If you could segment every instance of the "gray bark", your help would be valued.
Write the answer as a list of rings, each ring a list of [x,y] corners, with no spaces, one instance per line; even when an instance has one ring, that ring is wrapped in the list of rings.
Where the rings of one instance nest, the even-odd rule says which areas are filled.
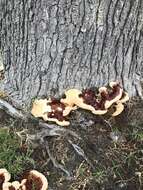
[[[28,105],[33,97],[44,95],[53,95],[57,96],[62,94],[68,88],[76,87],[80,89],[93,86],[102,86],[113,80],[119,80],[131,96],[136,95],[141,95],[141,87],[140,83],[143,78],[143,0],[38,0],[0,0],[0,29],[1,33],[0,38],[0,47],[2,51],[3,61],[5,68],[5,80],[0,85],[0,89],[6,90],[12,99],[21,104]]]

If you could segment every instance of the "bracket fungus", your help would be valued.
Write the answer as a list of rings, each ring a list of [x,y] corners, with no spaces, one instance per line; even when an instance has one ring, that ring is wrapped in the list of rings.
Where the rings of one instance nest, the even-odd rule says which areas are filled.
[[[124,109],[124,105],[120,102],[114,105],[115,110],[112,114],[113,118],[114,117],[120,114]]]
[[[49,99],[48,106],[50,107],[51,111],[46,113],[45,115],[44,113],[44,119],[48,121],[52,121],[57,123],[59,125],[64,126],[68,126],[70,124],[68,120],[67,122],[64,115],[64,111],[66,110],[66,106],[58,100],[56,99]]]
[[[115,112],[112,113],[113,118],[114,117],[118,115],[124,110],[124,106],[123,103],[127,102],[129,100],[129,96],[127,92],[123,92],[121,99],[116,102],[115,105],[112,106],[115,108]]]
[[[123,92],[121,99],[117,102],[119,102],[124,103],[128,101],[129,100],[129,96],[127,92]]]
[[[18,181],[9,182],[9,181],[11,177],[10,173],[5,169],[3,168],[1,169],[0,170],[0,190],[33,190],[31,189],[38,190],[47,190],[48,188],[48,182],[45,176],[41,173],[35,170],[32,170],[24,174],[22,179],[21,182],[21,183]]]
[[[20,190],[20,188],[21,184],[17,181],[13,181],[15,182],[7,182],[3,183],[2,190]]]
[[[102,115],[108,112],[109,108],[113,105],[114,109],[115,107],[115,112],[111,115],[114,116],[118,115],[123,111],[124,107],[123,103],[124,103],[129,100],[129,97],[127,93],[123,91],[123,89],[118,82],[110,82],[108,87],[100,87],[97,93],[91,89],[86,89],[82,91],[77,89],[70,89],[65,92],[65,97],[60,100],[59,100],[52,98],[48,99],[50,100],[45,99],[35,100],[31,112],[35,117],[40,117],[44,119],[46,121],[51,121],[56,123],[59,125],[64,126],[68,126],[70,123],[66,119],[66,118],[72,110],[76,110],[78,107],[84,109],[91,111],[93,114],[98,115]]]
[[[31,113],[33,115],[36,117],[42,117],[44,119],[43,117],[45,112],[50,112],[51,110],[51,109],[48,105],[47,107],[48,101],[47,99],[38,99],[40,100],[36,99],[33,103]]]
[[[59,100],[53,99],[50,98],[49,100],[45,99],[41,100],[43,99],[36,100],[34,101],[33,106],[31,112],[35,117],[40,117],[44,119],[46,121],[50,121],[55,122],[59,125],[64,126],[68,126],[70,124],[69,121],[66,121],[65,116],[66,115],[68,115],[72,109],[71,107],[67,106],[67,107],[62,103]]]
[[[106,103],[101,99],[100,99],[96,96],[94,91],[90,89],[86,89],[78,96],[83,99],[83,103],[87,105],[87,106],[91,106],[92,108],[90,110],[93,114],[100,115],[105,114],[107,111],[105,108],[104,104]]]
[[[75,89],[71,89],[65,92],[66,98],[62,99],[61,100],[62,103],[67,104],[72,107],[75,105],[79,107],[80,108],[88,110],[90,110],[92,113],[97,114],[99,115],[104,114],[108,111],[104,109],[104,106],[100,100],[99,102],[96,98],[94,91],[90,90],[92,89],[87,89],[82,92],[82,91]]]
[[[71,107],[75,106],[75,104],[76,106],[78,102],[80,103],[79,104],[83,102],[79,99],[79,95],[81,94],[81,91],[77,89],[70,89],[66,91],[65,94],[66,97],[62,99],[61,98],[61,102]],[[80,100],[81,102],[79,102]]]
[[[48,182],[45,176],[41,173],[35,170],[32,170],[28,172],[23,176],[23,178],[21,182],[21,190],[33,190],[31,189],[38,190],[47,190],[48,188]]]
[[[0,170],[0,189],[2,189],[2,187],[3,183],[8,182],[10,180],[11,176],[10,174],[6,169],[2,168]]]
[[[105,102],[105,108],[108,109],[112,104],[117,102],[122,97],[123,91],[123,90],[120,86],[118,82],[110,82],[109,84],[109,88],[105,87],[103,87],[99,88],[99,92],[101,96],[101,97]]]

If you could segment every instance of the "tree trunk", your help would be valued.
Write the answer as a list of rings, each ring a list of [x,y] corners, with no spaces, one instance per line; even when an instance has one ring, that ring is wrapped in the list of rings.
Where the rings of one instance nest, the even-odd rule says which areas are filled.
[[[0,0],[0,29],[1,33],[0,38],[0,47],[2,52],[3,62],[5,69],[5,79],[0,85],[0,89],[6,91],[12,99],[21,104],[28,105],[33,97],[44,95],[52,95],[59,96],[68,88],[75,87],[81,89],[88,87],[105,85],[110,81],[119,80],[131,96],[136,95],[141,95],[141,87],[140,83],[143,78],[143,14],[143,0],[52,0],[16,0],[12,1],[6,0]]]

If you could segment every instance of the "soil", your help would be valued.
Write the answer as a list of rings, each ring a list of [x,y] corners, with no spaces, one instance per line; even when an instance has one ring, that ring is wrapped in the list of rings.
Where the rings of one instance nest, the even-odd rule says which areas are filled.
[[[47,136],[42,139],[43,144],[38,140],[27,141],[32,143],[34,151],[33,152],[32,157],[35,161],[35,169],[43,173],[48,178],[49,184],[49,190],[141,190],[143,186],[143,146],[143,133],[142,129],[143,125],[143,102],[137,98],[128,103],[128,105],[125,110],[120,116],[113,118],[108,115],[103,117],[95,116],[87,112],[79,110],[71,114],[71,126],[66,128],[79,135],[80,139],[67,133],[56,136]],[[37,119],[35,122],[31,121],[26,123],[18,121],[15,125],[18,131],[27,128],[29,135],[38,134],[41,129],[38,125]],[[33,169],[31,166],[26,166],[26,170]],[[4,118],[1,124],[8,121]],[[26,149],[20,150],[24,152]]]

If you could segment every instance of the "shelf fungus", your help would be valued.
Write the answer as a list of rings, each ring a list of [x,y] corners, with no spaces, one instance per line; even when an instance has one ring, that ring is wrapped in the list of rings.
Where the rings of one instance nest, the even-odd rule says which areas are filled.
[[[7,182],[3,183],[2,190],[21,190],[20,186],[21,188],[21,184],[17,181],[13,181],[15,182]]]
[[[2,168],[0,170],[0,189],[2,189],[3,183],[5,183],[9,181],[11,177],[10,173],[6,170],[6,169]]]
[[[35,100],[35,103],[34,101],[33,106],[31,112],[35,117],[40,117],[44,119],[46,121],[56,122],[59,125],[64,126],[68,126],[70,124],[68,120],[67,122],[65,115],[66,117],[74,108],[67,106],[58,100],[56,99],[52,99],[50,98],[49,100],[45,99]]]
[[[106,113],[108,113],[107,112],[111,106],[115,108],[115,112],[111,115],[115,116],[119,114],[123,111],[124,107],[124,103],[129,100],[129,98],[128,93],[124,92],[119,83],[117,82],[111,82],[110,81],[109,86],[99,88],[98,93],[91,89],[86,89],[82,91],[77,89],[70,89],[65,92],[65,97],[60,100],[54,98],[50,98],[49,100],[45,99],[41,99],[37,100],[34,101],[33,106],[31,112],[35,117],[41,117],[43,120],[48,121],[54,122],[61,126],[67,126],[70,124],[68,120],[67,122],[67,117],[71,111],[76,110],[78,107],[87,110],[91,111],[93,114],[98,115],[102,115]]]
[[[95,93],[94,91],[90,89],[85,89],[87,90],[82,91],[75,89],[71,89],[65,92],[66,97],[63,99],[61,99],[61,102],[68,105],[72,107],[76,105],[77,106],[80,108],[84,109],[89,110],[93,113],[99,115],[105,114],[107,111],[104,106],[104,101],[100,100],[97,99],[95,95]]]
[[[115,103],[119,100],[121,99],[123,93],[123,89],[120,87],[119,83],[115,82],[110,82],[109,84],[109,88],[107,87],[103,87],[99,88],[99,93],[101,97],[101,99],[105,101],[105,109],[109,109],[107,108],[111,107],[111,105]]]
[[[114,117],[120,114],[120,112],[121,114],[124,109],[124,105],[123,104],[127,102],[129,100],[129,96],[127,92],[123,92],[121,99],[116,102],[114,106],[113,104],[113,108],[116,110],[112,113],[113,118]]]
[[[126,103],[128,100],[129,102],[129,96],[127,92],[123,92],[122,95],[121,99],[117,102]]]
[[[41,173],[35,170],[32,170],[26,173],[25,174],[23,177],[22,182],[21,180],[21,185],[20,190],[33,190],[31,189],[38,190],[47,190],[48,188],[48,182],[45,176]]]
[[[112,113],[113,118],[114,117],[118,115],[121,114],[121,113],[124,109],[124,105],[120,102],[118,103],[117,103],[112,107],[116,110]]]
[[[31,113],[33,115],[36,117],[40,117],[43,118],[43,117],[46,112],[50,112],[51,110],[49,106],[48,105],[48,100],[46,99],[36,99],[33,103]]]

